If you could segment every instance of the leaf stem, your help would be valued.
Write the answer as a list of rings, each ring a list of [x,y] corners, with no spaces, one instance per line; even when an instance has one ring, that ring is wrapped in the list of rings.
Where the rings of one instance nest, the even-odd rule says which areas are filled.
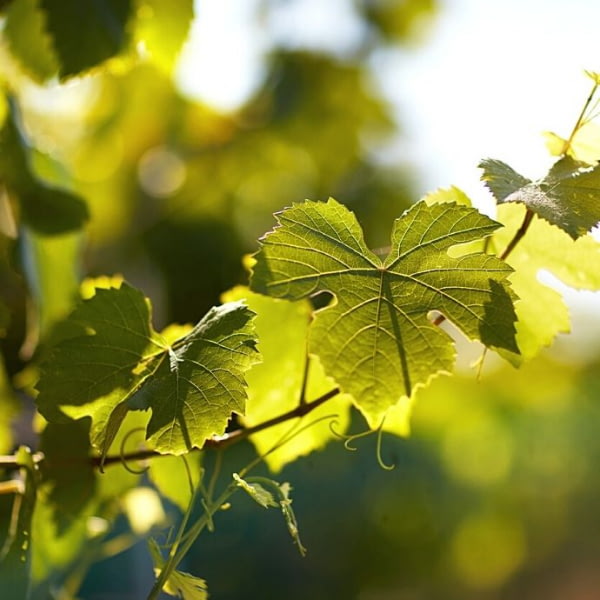
[[[524,219],[521,225],[503,252],[500,256],[500,259],[505,260],[509,256],[516,246],[525,235],[532,221],[534,214],[534,212],[528,208],[526,211]]]
[[[562,155],[567,154],[566,153],[570,147],[577,132],[581,127],[584,123],[584,119],[586,115],[587,110],[590,105],[595,94],[598,88],[598,83],[595,82],[589,95],[583,107],[573,128],[569,137],[565,142],[563,148]]]

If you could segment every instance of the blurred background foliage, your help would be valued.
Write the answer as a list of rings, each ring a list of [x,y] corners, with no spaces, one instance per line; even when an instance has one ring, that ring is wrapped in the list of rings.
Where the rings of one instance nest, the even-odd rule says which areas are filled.
[[[42,354],[56,324],[71,310],[82,277],[120,274],[152,298],[157,329],[170,322],[196,322],[229,288],[246,280],[241,256],[256,249],[256,240],[273,225],[272,213],[303,199],[337,198],[356,211],[372,247],[386,246],[392,220],[418,198],[409,163],[389,165],[384,159],[386,145],[403,133],[375,78],[376,56],[419,43],[438,12],[436,0],[348,0],[357,26],[340,47],[315,45],[300,25],[292,44],[278,33],[273,15],[292,10],[314,17],[314,2],[295,0],[254,0],[249,14],[266,50],[254,88],[237,108],[226,111],[184,95],[173,74],[194,13],[190,0],[104,0],[105,14],[82,13],[75,2],[16,0],[1,3],[0,78],[2,88],[0,150],[0,330],[4,367],[0,369],[0,450],[10,452],[16,443],[31,442],[32,409],[27,390],[35,376],[29,360]],[[307,558],[301,559],[275,516],[236,496],[232,509],[218,516],[216,534],[204,537],[190,555],[184,568],[207,579],[212,598],[411,600],[505,599],[584,600],[600,596],[600,483],[594,469],[600,454],[599,359],[591,353],[568,354],[564,345],[519,370],[491,359],[480,383],[468,369],[454,378],[441,378],[417,396],[410,439],[384,437],[384,458],[397,466],[390,474],[377,466],[373,439],[357,442],[358,452],[349,455],[339,443],[286,467],[278,479],[291,482]],[[116,466],[95,481],[83,463],[56,477],[56,486],[41,491],[51,500],[39,504],[34,519],[36,598],[140,598],[150,585],[152,563],[140,539],[154,524],[178,518],[177,500],[163,498],[157,509],[147,478],[136,492],[139,479]],[[87,453],[85,431],[45,429],[41,448]],[[225,475],[250,458],[250,445],[230,451]],[[75,499],[56,496],[60,484],[79,482]],[[4,537],[11,504],[0,496]],[[148,526],[135,520],[134,513],[148,513]],[[49,595],[64,583],[63,596]],[[116,520],[114,533],[105,529]]]

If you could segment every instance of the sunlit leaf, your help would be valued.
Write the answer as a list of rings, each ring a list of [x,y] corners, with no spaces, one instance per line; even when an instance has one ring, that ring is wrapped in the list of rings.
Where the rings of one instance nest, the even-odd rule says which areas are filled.
[[[47,27],[60,62],[59,74],[61,78],[76,75],[97,65],[120,52],[124,47],[128,38],[128,30],[127,25],[132,13],[133,4],[132,0],[59,0],[39,0],[46,17]]]
[[[212,309],[188,334],[169,345],[151,328],[149,304],[141,292],[123,283],[119,289],[98,289],[94,297],[81,303],[68,320],[70,331],[52,350],[42,368],[37,401],[41,413],[50,421],[61,420],[61,414],[75,419],[92,417],[91,436],[93,444],[105,454],[129,410],[152,408],[152,416],[147,428],[147,436],[156,449],[165,453],[181,454],[194,447],[200,447],[211,435],[223,433],[232,412],[244,413],[245,385],[243,374],[258,358],[251,321],[253,314],[243,305],[234,303]]]
[[[243,422],[248,428],[296,408],[299,404],[306,359],[308,330],[311,318],[311,308],[308,301],[288,302],[271,298],[254,293],[243,287],[237,287],[223,295],[223,301],[244,300],[257,315],[255,322],[263,362],[254,365],[247,375],[248,387],[248,402]],[[332,416],[337,422],[337,431],[344,432],[349,424],[349,396],[340,394],[314,410],[302,419],[296,418],[253,435],[249,438],[271,469],[276,472],[300,456],[321,448],[334,437],[330,427]],[[315,400],[335,387],[335,382],[324,374],[321,363],[313,354],[310,359],[305,390],[305,401]],[[286,442],[273,452],[274,447],[285,438]],[[330,419],[318,420],[329,415]]]
[[[181,454],[194,447],[201,447],[205,440],[215,435],[222,435],[232,413],[243,414],[245,409],[246,391],[244,372],[258,360],[252,320],[254,313],[240,303],[230,303],[212,309],[173,349],[169,349],[168,356],[157,369],[154,376],[131,402],[146,402],[152,410],[152,416],[148,425],[148,439],[159,452]]]
[[[520,356],[513,353],[504,353],[513,363],[518,364],[537,355],[542,348],[551,344],[558,333],[567,333],[570,329],[569,311],[559,292],[539,281],[538,275],[541,270],[549,271],[567,285],[580,290],[600,290],[600,243],[590,235],[583,236],[574,241],[563,231],[536,217],[532,222],[526,234],[506,260],[516,271],[510,276],[513,287],[519,298],[515,305],[517,316],[517,341],[520,351]],[[499,207],[498,220],[507,226],[493,237],[493,243],[498,253],[504,249],[522,222],[525,211],[524,206],[508,204]]]
[[[125,284],[118,289],[98,289],[94,297],[81,303],[71,315],[68,322],[71,327],[71,337],[64,339],[54,347],[42,370],[42,374],[37,386],[39,391],[37,403],[41,413],[51,422],[60,420],[60,413],[76,419],[88,416],[92,418],[91,436],[93,444],[105,451],[109,446],[116,431],[109,435],[106,430],[111,416],[151,371],[150,360],[167,352],[151,327],[149,306],[141,292]]]
[[[251,282],[251,289],[275,297],[297,300],[326,290],[335,296],[334,302],[316,313],[310,336],[310,351],[319,356],[328,374],[334,377],[344,391],[350,393],[372,427],[377,427],[388,408],[439,373],[451,370],[455,353],[450,338],[429,320],[428,315],[436,309],[463,330],[468,337],[481,340],[485,345],[518,351],[515,343],[514,314],[511,292],[506,280],[512,269],[491,255],[475,254],[453,257],[447,253],[450,248],[491,234],[499,225],[471,208],[447,203],[428,206],[424,203],[416,204],[395,222],[390,253],[383,261],[366,247],[360,227],[352,213],[331,198],[327,203],[307,202],[295,205],[278,215],[279,226],[263,238]]]
[[[537,182],[533,182],[516,173],[513,169],[501,161],[489,159],[482,161],[479,166],[483,169],[482,179],[499,203],[516,202],[524,204],[532,211],[552,224],[564,230],[574,239],[586,234],[600,221],[600,166],[592,167],[575,161],[569,157],[564,157],[555,163],[545,177]]]

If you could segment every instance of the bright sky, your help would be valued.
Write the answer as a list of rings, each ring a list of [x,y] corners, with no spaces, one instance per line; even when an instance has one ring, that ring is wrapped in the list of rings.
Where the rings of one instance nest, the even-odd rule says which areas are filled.
[[[550,130],[567,137],[592,86],[583,70],[600,71],[600,2],[579,0],[440,0],[442,8],[435,23],[423,32],[423,41],[413,49],[387,53],[374,59],[376,77],[397,111],[404,135],[392,149],[389,162],[408,163],[415,167],[420,194],[453,184],[463,189],[482,210],[487,211],[493,206],[479,179],[478,160],[488,157],[504,160],[524,175],[533,179],[542,176],[551,162],[541,132]],[[250,26],[255,0],[197,0],[198,18],[180,66],[179,85],[188,94],[226,109],[240,105],[261,78],[260,59],[269,46],[261,30]],[[330,50],[347,47],[358,24],[350,0],[288,0],[266,25],[291,47],[309,39],[310,45]],[[581,323],[573,322],[579,336],[600,336],[600,329],[590,327],[590,319],[600,324],[599,295],[581,293],[568,295],[570,304],[576,307]]]
[[[399,150],[398,160],[411,160],[418,168],[423,190],[455,184],[477,197],[481,189],[476,163],[486,156],[504,159],[525,175],[540,176],[549,160],[540,132],[548,129],[567,135],[591,86],[583,71],[600,69],[598,34],[600,3],[587,0],[457,0],[440,0],[442,8],[435,23],[423,33],[423,42],[410,51],[406,49],[377,58],[374,67],[387,96],[395,103],[405,135]],[[197,0],[197,19],[179,71],[179,84],[188,94],[226,109],[235,108],[251,93],[261,76],[261,57],[269,48],[269,40],[252,19],[256,0]],[[304,42],[328,50],[347,47],[358,24],[350,0],[289,0],[263,25],[291,46]]]

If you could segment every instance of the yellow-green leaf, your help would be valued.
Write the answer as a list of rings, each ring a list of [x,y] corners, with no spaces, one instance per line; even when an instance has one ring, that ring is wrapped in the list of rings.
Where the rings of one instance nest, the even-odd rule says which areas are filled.
[[[500,225],[472,208],[449,203],[429,205],[420,201],[395,221],[390,252],[383,260],[367,248],[359,225],[352,212],[331,198],[327,203],[304,202],[277,214],[279,225],[262,239],[251,281],[251,290],[275,297],[296,300],[321,292],[333,293],[334,299],[326,308],[316,312],[310,335],[309,351],[319,356],[327,374],[333,377],[345,392],[350,393],[372,427],[378,427],[388,409],[437,374],[452,369],[455,352],[451,339],[430,321],[431,311],[440,311],[469,337],[481,340],[484,344],[517,352],[511,291],[506,278],[513,269],[495,257],[478,252],[453,258],[447,251],[454,246],[473,241],[493,233]]]
[[[255,324],[263,361],[257,364],[247,373],[248,397],[246,413],[242,420],[246,426],[252,427],[293,409],[299,405],[306,359],[308,331],[311,318],[311,309],[308,301],[288,302],[260,295],[240,286],[223,295],[223,301],[244,300],[256,314]],[[301,456],[323,447],[334,437],[330,427],[331,419],[320,420],[328,416],[335,416],[338,431],[345,431],[349,422],[350,397],[340,394],[301,418],[292,419],[251,436],[251,441],[272,471],[277,472],[290,462]],[[326,376],[318,358],[313,355],[310,359],[305,390],[305,401],[315,400],[337,386],[332,379]],[[274,451],[270,451],[285,437],[287,441]]]

